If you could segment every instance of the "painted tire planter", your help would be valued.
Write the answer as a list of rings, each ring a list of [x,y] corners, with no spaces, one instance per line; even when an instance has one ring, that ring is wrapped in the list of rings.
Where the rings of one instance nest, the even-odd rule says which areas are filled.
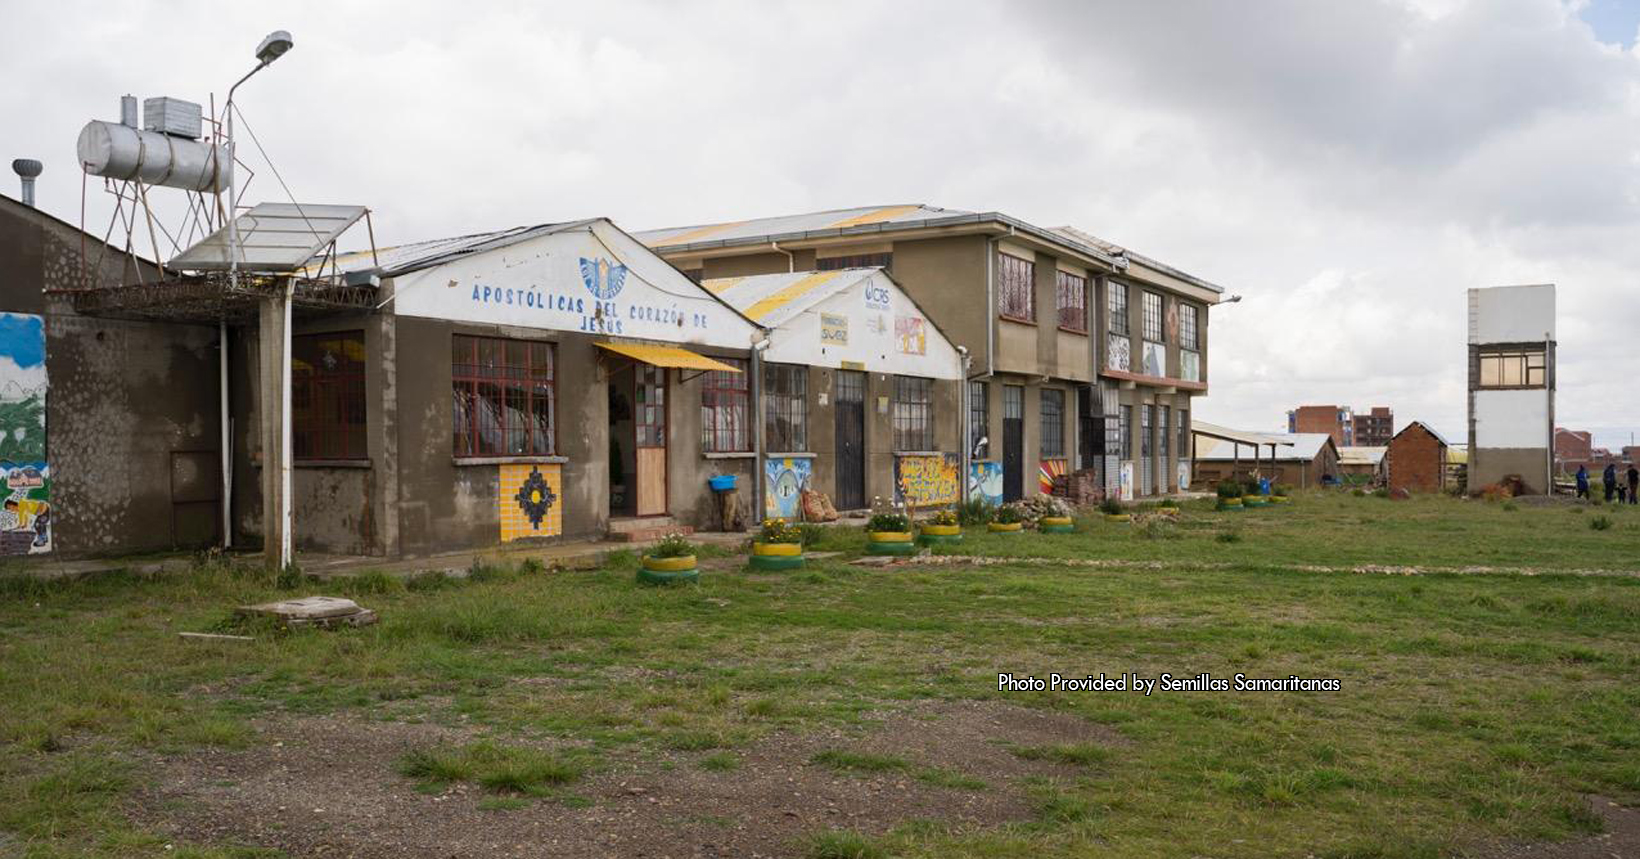
[[[925,545],[961,543],[963,537],[961,525],[949,525],[925,524],[919,528],[919,541]]]
[[[1043,517],[1038,520],[1039,531],[1043,533],[1075,533],[1074,519],[1068,517]]]
[[[1023,527],[1023,523],[1019,522],[1008,523],[992,522],[987,524],[989,532],[1010,533],[1022,531]]]
[[[1262,496],[1243,496],[1242,503],[1244,507],[1252,507],[1263,506],[1267,503]]]
[[[1222,497],[1218,499],[1217,506],[1217,510],[1241,510],[1243,506],[1241,497],[1229,498]]]
[[[916,553],[917,547],[911,532],[881,532],[869,531],[866,552],[871,555],[911,555]]]
[[[1271,503],[1284,504],[1289,503],[1289,496],[1273,495],[1268,498]]]
[[[1116,514],[1110,514],[1103,514],[1106,521],[1111,522],[1127,522],[1131,521],[1131,514],[1126,513]]]
[[[801,543],[770,543],[754,542],[750,559],[750,566],[754,569],[772,571],[797,569],[803,567],[804,561]]]
[[[695,554],[681,557],[657,558],[646,556],[642,557],[640,569],[637,574],[637,581],[646,584],[672,584],[698,581],[699,576]]]

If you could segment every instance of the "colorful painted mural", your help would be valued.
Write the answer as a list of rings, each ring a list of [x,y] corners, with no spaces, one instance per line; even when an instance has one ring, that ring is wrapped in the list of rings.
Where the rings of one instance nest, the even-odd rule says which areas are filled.
[[[895,321],[895,333],[897,350],[902,354],[913,355],[925,355],[927,342],[925,320],[919,317],[903,316],[896,316]]]
[[[499,467],[500,488],[498,498],[501,540],[505,542],[524,538],[560,536],[563,532],[563,500],[560,464],[504,464]]]
[[[1119,473],[1118,500],[1129,501],[1135,499],[1135,467],[1133,462],[1126,461],[1121,464]]]
[[[899,501],[909,507],[922,507],[957,503],[960,495],[958,460],[956,454],[948,453],[936,455],[902,456],[895,458],[895,484]]]
[[[1001,506],[1003,499],[1003,467],[1001,463],[990,461],[978,461],[969,463],[968,500],[980,500],[991,506]]]
[[[0,510],[0,555],[38,554],[52,551],[51,473],[47,461],[45,335],[42,316],[0,312],[0,474],[4,477],[6,494]]]
[[[812,459],[804,457],[786,457],[765,459],[764,477],[765,481],[765,517],[777,517],[795,521],[800,519],[800,499],[802,490],[807,486],[812,476]]]
[[[1045,494],[1051,494],[1053,487],[1054,478],[1068,473],[1068,459],[1054,459],[1039,460],[1039,487],[1041,492]]]

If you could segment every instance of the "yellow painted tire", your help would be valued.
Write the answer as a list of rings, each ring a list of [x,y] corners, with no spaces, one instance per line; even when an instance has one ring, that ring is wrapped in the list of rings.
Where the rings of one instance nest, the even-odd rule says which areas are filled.
[[[1290,499],[1288,496],[1270,496],[1269,500],[1274,503],[1288,503]]]
[[[642,557],[642,569],[653,572],[681,572],[695,569],[697,565],[696,555],[687,556],[666,558],[655,558],[647,556]]]
[[[1023,528],[1023,523],[1016,522],[1012,523],[1003,523],[993,522],[988,524],[988,530],[992,532],[1001,532],[1008,533],[1021,531]]]
[[[913,535],[910,531],[904,532],[877,532],[873,531],[868,533],[868,541],[875,543],[909,543],[913,542]]]
[[[1122,513],[1124,514],[1104,514],[1105,521],[1116,522],[1127,522],[1131,520],[1131,514]]]
[[[798,543],[770,543],[754,542],[752,555],[771,557],[781,557],[800,556],[802,552],[802,545]]]
[[[952,536],[961,534],[962,530],[960,525],[948,525],[926,524],[920,527],[921,534],[925,536]]]

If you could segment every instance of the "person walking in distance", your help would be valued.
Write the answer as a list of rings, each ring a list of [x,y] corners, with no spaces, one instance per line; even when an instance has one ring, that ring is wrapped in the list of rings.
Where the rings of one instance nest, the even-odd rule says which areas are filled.
[[[1575,476],[1576,486],[1576,497],[1585,500],[1589,498],[1589,483],[1590,477],[1586,465],[1580,464]]]
[[[1604,502],[1611,503],[1614,499],[1617,482],[1616,465],[1610,463],[1604,468],[1603,476]]]
[[[1636,468],[1636,464],[1631,464],[1626,473],[1628,488],[1628,503],[1632,505],[1640,503],[1640,499],[1636,499],[1640,494],[1640,468]]]

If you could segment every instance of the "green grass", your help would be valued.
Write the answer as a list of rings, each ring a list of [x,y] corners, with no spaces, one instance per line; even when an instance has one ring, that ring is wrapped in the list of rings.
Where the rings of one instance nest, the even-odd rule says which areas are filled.
[[[232,606],[291,594],[258,575],[214,560],[160,579],[118,574],[76,583],[0,576],[0,797],[0,827],[35,855],[158,855],[162,842],[130,825],[119,810],[134,788],[156,779],[154,758],[205,745],[231,750],[261,742],[251,718],[272,711],[434,722],[468,731],[471,738],[409,756],[382,779],[405,790],[464,782],[482,786],[486,809],[500,813],[538,796],[581,802],[564,792],[602,760],[693,762],[706,769],[755,766],[742,750],[770,733],[866,729],[878,715],[951,699],[993,699],[1085,720],[1120,741],[1015,747],[1016,755],[1065,767],[1069,777],[1027,784],[893,747],[821,752],[814,764],[845,773],[894,773],[943,790],[1028,790],[1034,816],[1002,829],[910,825],[873,838],[831,832],[797,847],[809,855],[1008,856],[1430,856],[1492,841],[1570,838],[1591,831],[1584,794],[1640,802],[1640,578],[1558,574],[1573,570],[1640,571],[1640,513],[1605,506],[1609,529],[1592,530],[1589,516],[1540,505],[1300,494],[1291,506],[1221,514],[1189,501],[1169,537],[1145,538],[1132,526],[1085,518],[1079,534],[993,536],[972,527],[953,553],[1034,556],[1036,562],[865,569],[846,563],[864,542],[859,528],[825,528],[814,544],[843,552],[790,577],[714,571],[696,588],[636,588],[628,555],[594,569],[539,573],[490,561],[467,578],[359,576],[335,585],[381,614],[376,627],[296,634],[237,624]],[[998,693],[997,672],[1337,677],[1344,687],[1335,693]],[[257,640],[228,646],[181,642],[177,630],[247,630]],[[170,855],[228,856],[230,847],[178,844]],[[1444,571],[1412,576],[1350,571],[1366,565]],[[1458,574],[1474,567],[1532,570],[1532,576]]]

